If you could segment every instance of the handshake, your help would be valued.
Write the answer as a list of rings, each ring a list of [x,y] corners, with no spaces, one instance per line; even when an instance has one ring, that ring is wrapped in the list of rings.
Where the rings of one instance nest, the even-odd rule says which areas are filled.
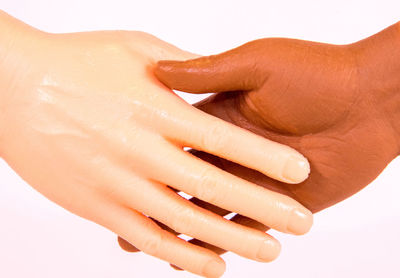
[[[312,227],[312,214],[342,201],[372,182],[400,152],[400,25],[396,24],[364,40],[348,45],[333,45],[292,39],[274,38],[260,39],[215,56],[201,57],[181,50],[146,33],[122,31],[110,31],[68,34],[49,34],[30,27],[0,11],[0,153],[2,158],[28,183],[45,196],[73,213],[99,224],[118,234],[121,247],[128,251],[140,250],[188,271],[208,277],[220,277],[226,268],[220,255],[228,250],[262,263],[276,259],[280,251],[280,243],[266,232],[269,228],[296,235],[304,234]],[[192,106],[178,97],[171,89],[192,93],[215,93],[206,99]],[[194,238],[188,242],[179,238],[180,233]],[[235,216],[230,219],[223,218],[233,212]],[[193,196],[188,200],[180,192]]]

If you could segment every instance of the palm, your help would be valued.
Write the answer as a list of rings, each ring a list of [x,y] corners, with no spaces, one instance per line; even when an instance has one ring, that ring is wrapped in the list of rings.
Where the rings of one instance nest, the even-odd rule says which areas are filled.
[[[271,127],[267,127],[260,123],[269,121],[268,115],[245,115],[242,111],[250,108],[246,101],[262,94],[267,101],[268,91],[258,91],[253,94],[248,92],[242,97],[238,94],[226,93],[220,94],[204,102],[198,104],[197,107],[209,113],[263,136],[288,145],[300,151],[309,159],[311,166],[311,174],[305,182],[297,185],[291,185],[275,181],[257,172],[225,160],[207,155],[208,159],[212,159],[213,163],[219,165],[224,169],[238,176],[268,188],[288,195],[296,199],[314,212],[324,209],[352,195],[372,181],[383,169],[394,155],[383,148],[388,144],[385,138],[374,138],[374,134],[383,134],[379,130],[385,127],[377,123],[359,122],[355,125],[352,114],[330,127],[314,129],[311,124],[305,127],[310,129],[309,133],[298,135],[289,135],[290,129],[275,130]],[[303,107],[293,108],[293,116],[299,115]],[[321,109],[314,117],[324,116],[325,111]],[[201,156],[205,157],[204,152]]]

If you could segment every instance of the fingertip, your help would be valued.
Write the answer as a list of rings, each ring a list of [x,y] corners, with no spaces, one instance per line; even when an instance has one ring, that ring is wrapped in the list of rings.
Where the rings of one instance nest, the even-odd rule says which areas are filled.
[[[313,214],[307,209],[303,207],[299,207],[293,209],[289,218],[287,229],[290,233],[297,235],[302,235],[308,233],[311,228],[313,224]]]
[[[118,236],[118,243],[121,248],[122,249],[127,252],[131,252],[131,253],[135,252],[139,252],[141,251],[127,241],[122,238]]]
[[[248,90],[253,88],[254,83],[252,78],[248,78],[248,72],[246,67],[244,67],[240,61],[232,60],[236,56],[212,55],[210,56],[203,56],[186,60],[160,60],[155,67],[155,74],[158,79],[169,87],[175,89],[191,93],[212,93],[239,90]]]
[[[181,61],[165,60],[159,60],[156,65],[156,69],[158,69],[162,71],[167,71],[171,69],[174,64],[181,63]]]
[[[281,251],[281,244],[277,240],[273,238],[270,238],[263,241],[257,254],[257,260],[263,262],[270,262],[276,259],[279,255]]]
[[[218,260],[211,259],[207,264],[206,264],[203,270],[203,274],[205,277],[212,278],[217,278],[221,277],[224,273],[226,269],[226,265],[224,261],[222,259]]]
[[[174,73],[178,72],[175,66],[181,62],[177,61],[167,60],[162,60],[157,62],[156,66],[154,69],[154,74],[157,78],[158,79],[169,88],[173,88],[173,85],[174,81],[178,80],[179,81],[180,76],[174,77]]]
[[[292,184],[297,184],[302,182],[306,180],[308,177],[310,173],[310,165],[308,161],[304,156],[300,155],[291,155],[286,161],[282,171],[282,181]]]
[[[158,61],[154,69],[154,72],[157,77],[162,75],[165,72],[169,72],[171,69],[173,64],[177,62],[175,62],[170,60],[161,60],[159,61]]]

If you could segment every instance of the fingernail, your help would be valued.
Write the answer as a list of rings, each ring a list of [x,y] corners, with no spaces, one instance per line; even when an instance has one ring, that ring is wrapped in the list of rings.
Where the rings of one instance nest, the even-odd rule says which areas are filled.
[[[310,172],[310,167],[308,161],[303,157],[301,157],[291,156],[287,161],[283,169],[282,175],[284,179],[291,183],[299,183],[305,180],[308,176]]]
[[[157,62],[157,65],[158,67],[163,69],[164,70],[169,70],[171,67],[172,66],[178,63],[178,61],[165,60],[161,60]]]
[[[304,208],[296,208],[294,209],[293,209],[289,218],[289,220],[287,228],[288,231],[293,234],[300,235],[307,233],[310,229],[313,223],[313,217],[312,213],[308,210]]]
[[[225,264],[221,262],[213,260],[210,260],[206,265],[203,271],[203,275],[208,278],[217,278],[222,276],[225,271]]]
[[[272,240],[265,240],[260,247],[260,248],[257,255],[258,260],[262,261],[263,262],[268,262],[272,261],[278,257],[281,249],[280,243],[278,241]]]

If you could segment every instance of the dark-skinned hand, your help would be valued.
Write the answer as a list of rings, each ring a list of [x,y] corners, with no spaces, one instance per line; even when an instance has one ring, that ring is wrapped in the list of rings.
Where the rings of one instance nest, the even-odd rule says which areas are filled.
[[[253,41],[221,54],[183,62],[173,61],[160,61],[155,71],[157,78],[170,88],[191,93],[216,93],[195,106],[199,109],[272,140],[291,146],[307,157],[311,165],[311,175],[302,184],[292,185],[273,180],[253,170],[202,152],[192,151],[193,154],[239,177],[294,198],[315,213],[348,198],[372,182],[399,153],[400,134],[400,24],[396,24],[364,40],[348,45],[333,45],[292,39],[270,38]],[[230,220],[265,231],[269,228],[244,216],[237,215]],[[191,202],[222,215],[231,213],[193,198]],[[194,239],[192,243],[206,247],[220,254],[226,251]],[[137,249],[119,237],[120,247],[133,253]]]

